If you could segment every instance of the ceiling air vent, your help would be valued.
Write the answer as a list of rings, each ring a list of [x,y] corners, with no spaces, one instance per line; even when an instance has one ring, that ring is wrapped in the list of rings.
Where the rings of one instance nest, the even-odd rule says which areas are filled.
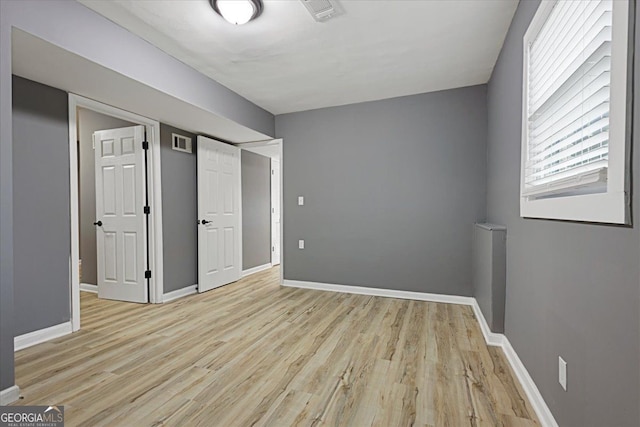
[[[342,13],[342,9],[339,7],[338,3],[334,0],[301,0],[314,19],[319,22],[324,22]]]

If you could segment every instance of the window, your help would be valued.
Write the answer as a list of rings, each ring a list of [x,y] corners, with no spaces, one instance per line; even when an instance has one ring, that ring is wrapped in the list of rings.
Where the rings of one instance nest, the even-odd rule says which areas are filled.
[[[627,102],[629,66],[629,2],[617,0],[588,1],[542,1],[524,37],[524,53],[521,188],[521,216],[528,217],[625,224],[629,222],[628,145],[631,121]]]

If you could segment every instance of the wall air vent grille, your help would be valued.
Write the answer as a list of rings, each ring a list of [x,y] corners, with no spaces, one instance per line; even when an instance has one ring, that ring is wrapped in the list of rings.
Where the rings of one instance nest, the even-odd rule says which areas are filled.
[[[192,143],[191,138],[181,135],[173,133],[172,136],[172,148],[175,150],[184,152],[188,153],[192,153]]]
[[[324,22],[341,14],[342,14],[342,10],[339,6],[336,0],[301,0],[301,1],[315,20],[319,22]]]

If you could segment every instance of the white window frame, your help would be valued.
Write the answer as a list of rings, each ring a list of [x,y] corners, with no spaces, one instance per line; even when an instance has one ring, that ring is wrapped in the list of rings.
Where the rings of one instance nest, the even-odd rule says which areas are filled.
[[[598,193],[542,198],[525,195],[525,175],[528,150],[528,70],[529,46],[541,29],[557,1],[542,1],[523,39],[523,86],[522,113],[520,207],[521,217],[619,224],[631,224],[629,175],[630,153],[629,145],[632,120],[628,101],[633,97],[627,97],[629,92],[628,75],[630,75],[629,47],[634,46],[630,36],[630,1],[613,0],[613,9],[610,100],[610,117],[607,191]]]

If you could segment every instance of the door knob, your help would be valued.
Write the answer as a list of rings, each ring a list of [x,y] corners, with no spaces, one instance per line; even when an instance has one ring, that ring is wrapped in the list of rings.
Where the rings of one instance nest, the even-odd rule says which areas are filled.
[[[201,219],[201,224],[205,225],[212,222],[213,221],[208,221],[204,219],[202,221]]]
[[[98,220],[98,221],[93,223],[93,224],[101,227],[103,225],[102,221]]]

